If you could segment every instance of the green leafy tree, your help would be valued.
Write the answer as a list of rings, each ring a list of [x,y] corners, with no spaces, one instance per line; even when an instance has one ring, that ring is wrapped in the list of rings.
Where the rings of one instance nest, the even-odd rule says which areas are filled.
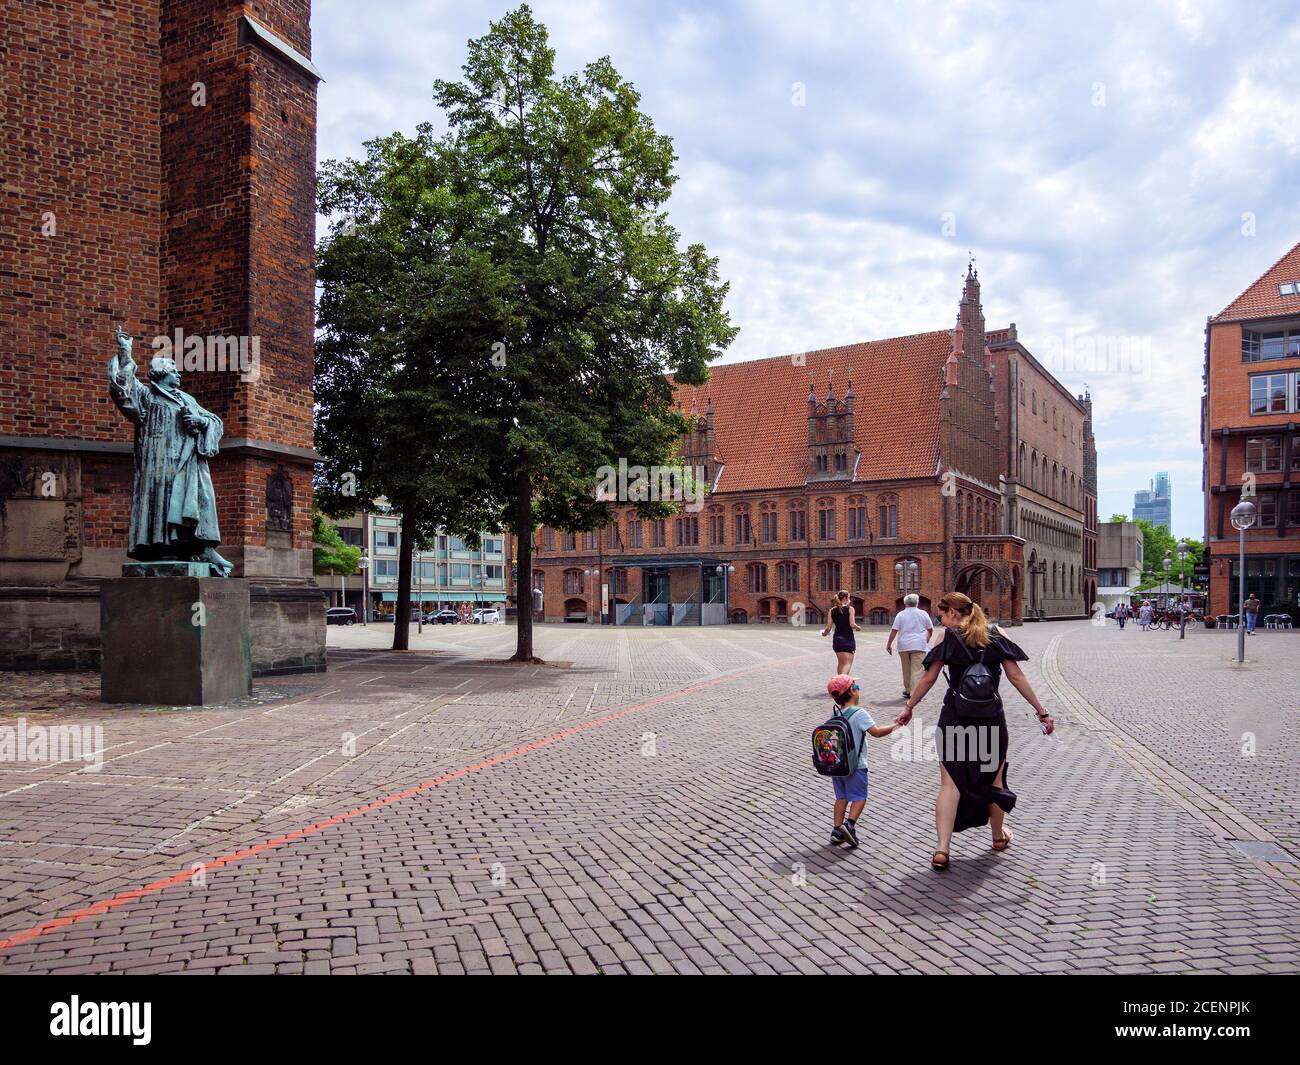
[[[434,100],[446,111],[450,135],[445,159],[457,168],[456,197],[493,221],[489,231],[477,226],[495,281],[503,272],[509,282],[490,289],[499,332],[476,366],[476,409],[497,420],[481,459],[492,497],[501,504],[494,524],[517,534],[519,600],[516,659],[533,660],[531,589],[533,530],[540,523],[571,530],[596,529],[609,520],[609,510],[595,493],[600,467],[625,458],[631,466],[671,464],[688,421],[675,409],[668,373],[687,385],[706,381],[709,361],[724,351],[737,334],[723,306],[728,286],[719,281],[717,264],[698,243],[683,247],[664,210],[674,182],[672,144],[639,109],[639,95],[605,57],[589,63],[579,73],[557,77],[546,31],[522,5],[470,44],[461,82],[437,81]]]
[[[335,527],[319,510],[313,508],[312,544],[313,574],[321,575],[351,576],[357,574],[361,548],[345,544]]]
[[[455,177],[464,167],[450,159],[449,146],[423,125],[412,138],[398,133],[369,142],[365,159],[325,162],[318,180],[318,210],[335,218],[317,253],[317,275],[320,286],[315,387],[317,448],[326,459],[317,469],[317,496],[324,511],[337,516],[355,512],[364,501],[382,497],[402,515],[393,649],[408,649],[413,555],[441,528],[475,543],[482,530],[496,522],[501,508],[491,482],[491,452],[500,445],[501,422],[484,391],[489,339],[503,333],[501,289],[513,281],[485,252],[496,219],[491,204]]]

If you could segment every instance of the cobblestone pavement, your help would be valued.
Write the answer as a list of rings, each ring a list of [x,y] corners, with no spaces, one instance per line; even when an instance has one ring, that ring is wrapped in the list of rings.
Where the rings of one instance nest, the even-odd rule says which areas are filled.
[[[1057,736],[1043,738],[1022,699],[1009,691],[1010,783],[1020,796],[1013,848],[994,855],[986,831],[958,835],[947,875],[929,871],[937,766],[896,756],[922,746],[910,734],[871,742],[871,795],[856,852],[826,846],[831,786],[810,770],[807,734],[828,712],[823,688],[834,658],[813,630],[766,626],[644,630],[543,626],[537,640],[548,667],[501,664],[514,646],[511,627],[427,629],[410,654],[387,653],[385,626],[332,629],[329,673],[283,681],[285,699],[233,709],[147,712],[101,709],[83,697],[45,714],[34,697],[23,725],[77,724],[103,727],[104,764],[0,762],[0,972],[969,972],[1300,971],[1297,803],[1297,633],[1254,636],[1247,669],[1233,668],[1230,633],[1133,633],[1082,622],[1020,627],[1012,634],[1032,656],[1025,669],[1061,725]],[[878,718],[892,718],[901,704],[897,661],[883,652],[883,630],[863,631],[855,671]],[[917,711],[923,726],[938,715],[938,692]],[[17,729],[17,713],[5,710],[0,728]]]

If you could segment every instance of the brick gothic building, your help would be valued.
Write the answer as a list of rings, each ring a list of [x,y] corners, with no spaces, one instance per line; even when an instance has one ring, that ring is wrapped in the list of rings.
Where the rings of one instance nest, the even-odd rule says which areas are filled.
[[[1045,561],[1049,532],[1058,573],[1058,595],[1040,594],[1041,616],[1082,613],[1080,512],[1065,496],[1080,499],[1081,459],[1068,461],[1069,432],[1060,433],[1066,408],[1082,455],[1085,405],[1070,398],[1015,340],[1014,328],[986,336],[978,279],[971,269],[966,279],[954,329],[715,367],[706,387],[679,389],[681,405],[697,415],[696,429],[683,443],[683,462],[702,469],[710,490],[701,510],[661,521],[640,520],[630,507],[611,505],[614,522],[597,534],[539,530],[534,572],[547,620],[598,618],[624,623],[701,623],[803,620],[820,624],[836,590],[847,589],[864,624],[889,622],[907,592],[916,591],[928,610],[946,589],[964,590],[1004,622],[1021,619],[1028,533]],[[1021,415],[1009,397],[1030,372],[1016,369],[1026,363],[1057,420],[1041,423],[1036,392],[1032,416]],[[1042,477],[1010,458],[1024,441],[1048,463]],[[1071,601],[1059,582],[1072,565],[1076,591]],[[1067,530],[1074,530],[1073,557],[1067,560]]]
[[[1258,521],[1245,535],[1247,594],[1257,594],[1264,614],[1287,612],[1300,618],[1300,434],[1300,247],[1299,243],[1218,314],[1207,320],[1202,418],[1203,470],[1207,559],[1210,565],[1210,611],[1215,614],[1237,613],[1239,535],[1230,522],[1231,511],[1252,483]]]
[[[121,575],[129,514],[132,428],[109,399],[105,371],[117,322],[135,337],[135,361],[146,371],[155,336],[184,334],[258,342],[258,376],[208,365],[182,373],[183,387],[225,421],[220,455],[212,464],[225,555],[252,584],[255,669],[323,668],[323,596],[311,586],[313,283],[316,70],[310,62],[310,0],[115,0],[4,4],[0,12],[0,84],[6,102],[0,201],[0,551],[0,669],[93,664],[98,650],[98,580]]]

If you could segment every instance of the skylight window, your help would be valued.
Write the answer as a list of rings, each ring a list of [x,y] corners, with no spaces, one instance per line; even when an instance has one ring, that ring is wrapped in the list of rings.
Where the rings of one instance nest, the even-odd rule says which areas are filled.
[[[1279,285],[1280,295],[1284,296],[1291,295],[1300,295],[1300,281],[1285,283]]]

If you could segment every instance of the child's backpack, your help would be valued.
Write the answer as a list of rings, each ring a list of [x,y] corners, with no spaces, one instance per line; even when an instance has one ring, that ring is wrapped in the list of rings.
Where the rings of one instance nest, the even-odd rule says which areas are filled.
[[[954,696],[957,715],[960,720],[990,721],[997,718],[1002,709],[1002,703],[992,673],[984,663],[985,649],[980,649],[978,657],[972,656],[972,664],[966,668],[955,689]],[[969,655],[970,649],[966,648]]]
[[[857,770],[861,753],[861,744],[855,745],[849,719],[852,713],[846,715],[840,707],[836,706],[832,717],[815,729],[812,734],[812,758],[814,767],[819,774],[832,777],[849,776]],[[864,730],[862,742],[866,742]],[[855,706],[851,712],[858,712]]]

